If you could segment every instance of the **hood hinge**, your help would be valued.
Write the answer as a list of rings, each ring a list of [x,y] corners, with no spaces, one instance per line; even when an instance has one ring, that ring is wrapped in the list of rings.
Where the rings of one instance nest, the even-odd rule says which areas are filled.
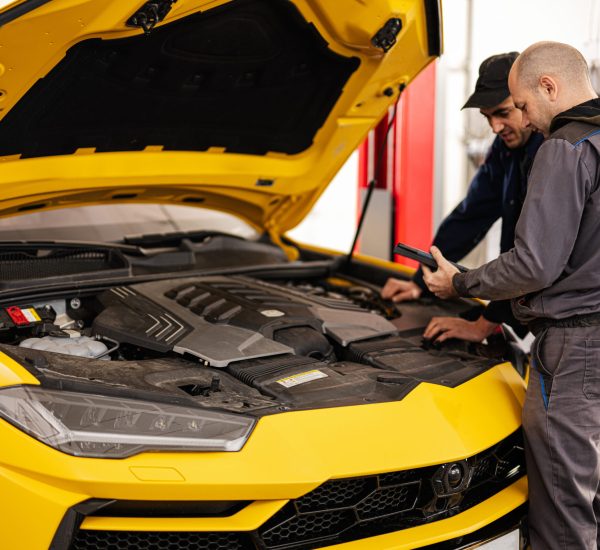
[[[141,27],[144,31],[145,34],[149,34],[154,27],[166,17],[173,5],[178,0],[150,0],[142,6],[127,20],[126,25],[132,27]]]
[[[386,54],[396,42],[397,37],[402,27],[402,21],[398,18],[390,18],[380,30],[372,37],[371,42],[374,47],[381,49]]]
[[[280,233],[279,228],[276,223],[271,222],[265,226],[265,228],[272,242],[283,250],[287,257],[291,261],[296,261],[300,255],[298,249],[295,247],[285,243],[282,241]]]

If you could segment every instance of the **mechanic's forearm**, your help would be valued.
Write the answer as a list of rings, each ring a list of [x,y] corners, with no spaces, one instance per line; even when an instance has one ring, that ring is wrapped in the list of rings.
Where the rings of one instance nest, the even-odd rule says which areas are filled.
[[[471,270],[465,273],[458,273],[453,278],[453,285],[459,296],[468,297],[477,297],[492,300],[504,300],[513,298],[543,289],[553,281],[554,273],[546,271],[539,258],[527,250],[513,248],[496,259],[476,269]]]

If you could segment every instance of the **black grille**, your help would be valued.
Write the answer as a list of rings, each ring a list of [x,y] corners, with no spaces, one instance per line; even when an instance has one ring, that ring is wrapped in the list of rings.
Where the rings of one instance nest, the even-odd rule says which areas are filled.
[[[359,519],[377,518],[382,516],[412,509],[415,505],[420,489],[420,481],[416,481],[408,484],[395,487],[381,488],[374,492],[359,504],[356,509]]]
[[[304,550],[366,538],[429,523],[455,515],[489,498],[525,474],[522,432],[518,431],[493,447],[470,458],[448,464],[360,477],[330,480],[300,498],[291,501],[254,533],[227,533],[78,531],[69,550],[114,550],[129,549],[191,550],[199,548],[213,550]],[[451,545],[443,548],[460,548],[458,541],[455,546]],[[462,477],[457,480],[455,472],[460,472]]]
[[[472,487],[476,486],[485,481],[491,478],[495,475],[495,470],[498,464],[498,460],[492,455],[480,459],[474,468],[472,476],[471,485]]]
[[[291,540],[295,544],[310,541],[312,545],[317,542],[326,540],[351,527],[355,521],[354,515],[350,509],[342,510],[324,511],[299,515],[294,515],[278,523],[273,527],[262,534],[262,538],[267,548],[275,548],[289,545]]]
[[[254,546],[250,546],[247,541],[242,540],[242,535],[234,533],[171,532],[144,532],[79,530],[71,546],[72,550],[254,550]]]
[[[521,434],[517,432],[498,445],[466,460],[456,463],[463,474],[462,480],[454,485],[449,473],[452,469],[450,464],[348,479],[330,480],[301,498],[290,502],[258,531],[266,549],[282,549],[307,550],[316,546],[351,541],[420,525],[455,515],[485,500],[524,475],[524,457]]]
[[[343,505],[348,505],[356,502],[366,495],[373,491],[375,487],[374,478],[353,478],[351,479],[343,479],[326,483],[296,501],[296,506],[299,512],[304,512],[320,510],[326,510],[333,507]]]

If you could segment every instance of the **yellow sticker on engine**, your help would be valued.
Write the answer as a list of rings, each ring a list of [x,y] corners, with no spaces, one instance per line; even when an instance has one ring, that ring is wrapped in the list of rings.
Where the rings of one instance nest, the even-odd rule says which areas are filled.
[[[312,381],[318,379],[328,377],[328,375],[319,370],[311,370],[284,378],[276,381],[280,384],[287,388]]]

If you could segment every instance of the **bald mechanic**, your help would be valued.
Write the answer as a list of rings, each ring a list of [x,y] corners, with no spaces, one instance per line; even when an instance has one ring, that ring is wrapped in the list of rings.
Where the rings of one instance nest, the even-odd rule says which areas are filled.
[[[513,310],[518,318],[528,323],[536,338],[532,347],[532,368],[523,415],[530,494],[530,529],[533,550],[594,550],[599,547],[600,486],[600,100],[591,85],[587,65],[581,54],[569,45],[541,41],[525,50],[517,60],[510,73],[509,85],[516,106],[523,111],[523,125],[542,132],[546,138],[536,156],[529,179],[529,189],[517,227],[514,248],[479,268],[461,275],[433,248],[439,268],[434,274],[425,269],[425,280],[430,290],[440,297],[475,296],[497,300],[513,298]]]
[[[521,112],[515,107],[508,88],[508,73],[519,53],[511,52],[492,56],[481,63],[475,90],[462,108],[479,108],[482,115],[486,118],[496,137],[483,165],[479,168],[471,183],[466,197],[440,225],[433,242],[451,261],[459,261],[478,244],[498,218],[502,217],[500,251],[505,252],[514,246],[514,231],[524,199],[527,187],[527,173],[536,152],[544,139],[540,134],[532,134],[530,128],[521,128]],[[441,342],[449,338],[458,338],[474,341],[481,341],[493,333],[502,322],[508,323],[522,337],[528,332],[513,316],[508,301],[491,302],[475,322],[455,317],[434,317],[426,329],[424,336]],[[389,279],[381,291],[381,297],[397,302],[419,298],[426,289],[420,268],[410,282],[393,278]]]

